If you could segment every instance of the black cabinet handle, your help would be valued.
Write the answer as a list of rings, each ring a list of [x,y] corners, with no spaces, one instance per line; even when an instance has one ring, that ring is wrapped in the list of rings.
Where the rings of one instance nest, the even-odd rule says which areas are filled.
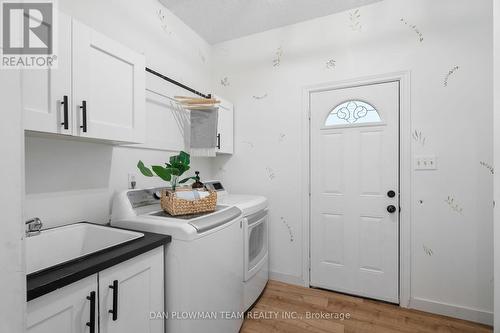
[[[109,285],[109,288],[113,290],[113,306],[112,310],[107,311],[113,315],[112,317],[113,321],[116,321],[118,317],[118,280],[114,280],[112,285]]]
[[[69,128],[68,115],[68,106],[69,108],[68,101],[68,96],[66,95],[64,96],[63,97],[63,101],[61,101],[61,103],[63,106],[63,122],[60,124],[63,125],[65,130],[68,130]]]
[[[83,129],[81,130],[86,133],[87,131],[87,107],[85,99],[84,101],[83,99],[82,104],[80,107],[82,110],[82,125],[79,127]]]
[[[217,147],[220,151],[221,145],[221,134],[219,134],[221,133],[217,134]]]
[[[96,301],[96,292],[92,291],[89,296],[85,297],[90,301],[90,321],[86,323],[86,326],[89,326],[89,333],[95,333],[95,329],[96,323],[95,319]]]

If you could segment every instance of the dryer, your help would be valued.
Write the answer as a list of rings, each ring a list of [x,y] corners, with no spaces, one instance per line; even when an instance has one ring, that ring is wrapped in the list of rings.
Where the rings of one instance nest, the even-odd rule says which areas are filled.
[[[243,269],[243,306],[244,311],[249,310],[262,293],[269,279],[268,229],[269,230],[268,200],[265,196],[234,194],[228,192],[224,187],[220,181],[209,181],[204,184],[210,189],[216,190],[218,194],[218,204],[233,206],[239,207],[243,214],[243,249],[242,253]]]

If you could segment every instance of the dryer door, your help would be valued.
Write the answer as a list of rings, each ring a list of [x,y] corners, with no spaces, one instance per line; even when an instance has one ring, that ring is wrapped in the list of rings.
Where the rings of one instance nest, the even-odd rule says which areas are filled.
[[[245,220],[245,251],[244,255],[245,269],[245,282],[258,272],[265,262],[266,255],[268,251],[268,217],[267,210],[265,210],[249,216]]]

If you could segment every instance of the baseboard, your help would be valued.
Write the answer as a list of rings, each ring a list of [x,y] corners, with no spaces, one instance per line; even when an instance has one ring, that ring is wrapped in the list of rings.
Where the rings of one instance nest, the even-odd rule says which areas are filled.
[[[466,307],[443,303],[438,302],[421,298],[413,297],[410,301],[409,307],[415,309],[427,312],[438,314],[470,321],[492,326],[493,324],[493,313],[487,311]]]
[[[269,274],[269,279],[281,282],[300,286],[304,286],[306,284],[305,283],[301,277],[286,274],[277,272],[270,271]]]

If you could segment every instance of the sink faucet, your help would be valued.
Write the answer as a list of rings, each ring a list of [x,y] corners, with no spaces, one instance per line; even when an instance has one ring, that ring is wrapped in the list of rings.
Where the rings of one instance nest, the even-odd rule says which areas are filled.
[[[36,217],[31,219],[30,219],[25,222],[26,228],[25,234],[27,238],[28,237],[34,236],[40,234],[41,231],[40,231],[43,226],[43,224],[40,219],[41,218]]]

